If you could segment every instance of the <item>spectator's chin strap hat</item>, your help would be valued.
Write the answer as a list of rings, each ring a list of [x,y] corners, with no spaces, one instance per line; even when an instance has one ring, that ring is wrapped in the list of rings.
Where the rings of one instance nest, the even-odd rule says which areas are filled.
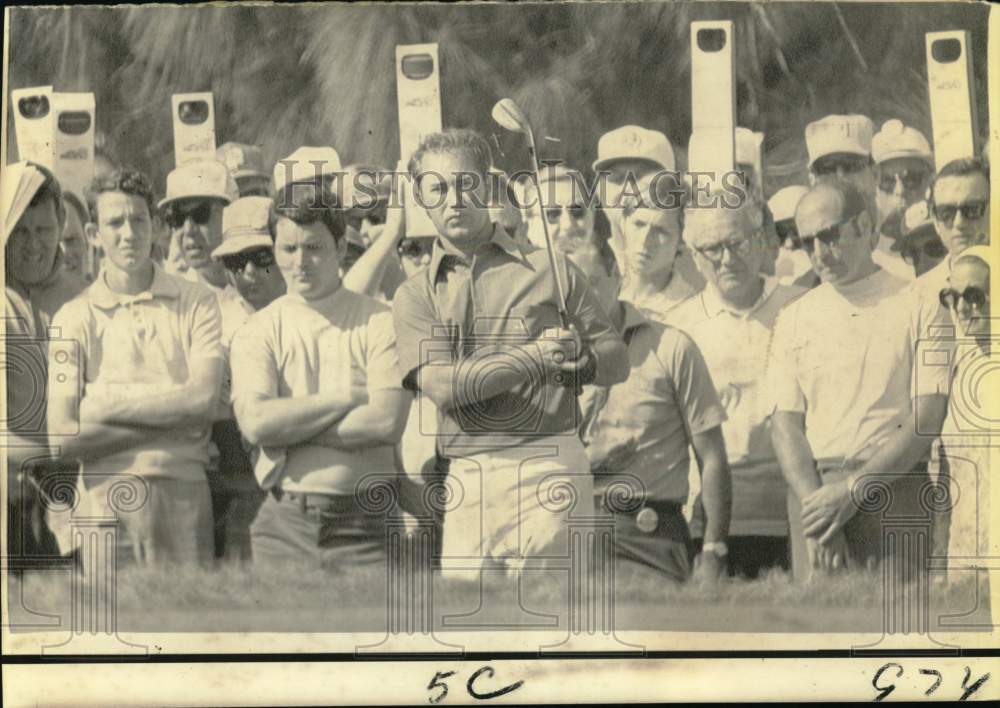
[[[166,196],[157,205],[161,209],[174,202],[186,199],[216,199],[228,205],[238,198],[238,188],[231,174],[224,164],[216,160],[204,160],[184,163],[169,173],[167,179]]]
[[[646,161],[666,171],[674,171],[676,163],[672,146],[664,133],[632,125],[628,125],[616,129],[602,135],[598,143],[598,158],[593,164],[593,171],[598,172],[606,169],[615,162],[623,160],[641,160]]]
[[[318,178],[325,180],[331,180],[335,177],[343,174],[343,169],[339,154],[333,147],[318,147],[304,146],[297,149],[288,156],[278,161],[275,165],[273,173],[273,183],[275,195],[279,195],[286,186],[294,184],[315,184]]]
[[[871,145],[871,154],[877,165],[890,160],[900,158],[915,158],[923,161],[933,171],[933,156],[929,143],[923,134],[914,128],[906,126],[900,120],[892,119],[883,124],[880,131],[873,137]]]
[[[29,162],[24,161],[5,165],[3,169],[2,180],[0,180],[0,206],[3,218],[3,242],[5,246],[13,229],[24,214],[29,203],[44,181],[44,175],[36,166]]]
[[[901,232],[903,237],[895,239],[891,247],[892,251],[901,252],[910,240],[924,234],[928,230],[936,233],[934,222],[927,202],[922,200],[916,202],[906,209],[903,215]]]
[[[873,121],[864,115],[851,114],[853,115],[830,115],[808,124],[805,131],[805,137],[810,169],[819,158],[837,154],[845,154],[872,157]]]
[[[795,210],[799,202],[809,191],[807,187],[799,185],[792,185],[783,188],[776,192],[767,203],[769,209],[775,222],[779,222],[793,219],[795,215]]]
[[[217,260],[230,255],[261,248],[272,248],[272,242],[268,227],[268,220],[272,200],[266,197],[248,196],[237,200],[224,209],[222,227],[222,243],[210,254]]]

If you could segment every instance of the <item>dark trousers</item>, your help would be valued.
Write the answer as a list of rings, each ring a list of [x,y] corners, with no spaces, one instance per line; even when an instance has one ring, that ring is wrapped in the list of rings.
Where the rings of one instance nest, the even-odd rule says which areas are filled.
[[[218,469],[209,469],[207,474],[212,500],[214,548],[215,558],[249,561],[251,557],[250,528],[267,494],[257,485],[249,455],[242,443],[242,436],[234,419],[213,423],[212,439],[220,453]]]
[[[36,491],[26,486],[20,498],[8,501],[7,537],[7,551],[11,571],[19,572],[44,558],[58,557],[60,553],[56,539],[46,524],[45,515],[45,507]]]
[[[728,553],[727,560],[728,576],[755,579],[764,571],[774,568],[779,568],[786,571],[790,569],[790,561],[789,538],[781,536],[730,536],[727,540]],[[703,538],[696,538],[692,545],[692,560],[701,550]]]
[[[636,508],[620,509],[609,503],[604,495],[598,494],[595,506],[612,515],[614,519],[613,551],[616,561],[639,564],[654,570],[676,582],[682,582],[688,579],[691,569],[689,558],[691,541],[688,526],[682,512],[682,506],[680,502],[647,500]]]

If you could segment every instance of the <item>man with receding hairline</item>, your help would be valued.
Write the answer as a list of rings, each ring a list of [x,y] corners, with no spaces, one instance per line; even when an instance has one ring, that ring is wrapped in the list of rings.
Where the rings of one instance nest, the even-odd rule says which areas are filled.
[[[814,185],[797,206],[795,219],[802,243],[823,283],[784,308],[777,321],[768,372],[773,443],[788,486],[793,566],[796,576],[804,576],[808,566],[825,570],[873,566],[884,558],[881,514],[860,509],[854,499],[864,498],[867,484],[891,484],[892,493],[886,515],[922,515],[919,499],[920,487],[927,482],[927,460],[932,439],[940,430],[947,404],[947,367],[923,367],[918,371],[917,343],[924,324],[940,311],[924,312],[903,281],[880,269],[871,259],[877,236],[865,198],[846,181]]]

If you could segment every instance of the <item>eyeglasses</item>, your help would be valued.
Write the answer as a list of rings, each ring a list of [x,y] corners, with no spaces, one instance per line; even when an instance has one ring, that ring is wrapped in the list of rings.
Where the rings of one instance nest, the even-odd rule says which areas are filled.
[[[939,296],[940,304],[950,310],[955,310],[960,301],[964,301],[971,310],[977,311],[981,311],[988,300],[988,295],[983,289],[973,286],[969,286],[961,293],[951,288],[946,288],[941,290]]]
[[[185,205],[172,204],[167,207],[163,216],[164,220],[170,228],[176,229],[182,227],[189,216],[196,224],[203,225],[208,223],[211,218],[212,212],[212,205],[210,201],[199,201],[189,203]]]
[[[399,256],[414,259],[421,258],[423,255],[431,252],[435,238],[433,237],[416,237],[402,240],[397,246],[397,252]]]
[[[933,204],[933,211],[936,218],[950,227],[960,210],[965,220],[976,220],[982,218],[985,213],[987,205],[987,201],[972,201],[960,204]]]
[[[801,242],[799,238],[798,230],[793,219],[785,219],[780,221],[775,222],[775,230],[780,242],[783,243],[788,240],[792,241],[793,248],[801,248]]]
[[[842,228],[848,224],[856,218],[859,214],[856,214],[839,223],[824,229],[814,234],[806,236],[799,236],[803,249],[810,255],[815,252],[815,244],[818,239],[829,248],[838,247],[842,237]]]
[[[914,171],[904,170],[899,172],[882,174],[878,185],[880,190],[884,192],[891,193],[895,191],[897,182],[901,182],[905,191],[913,191],[921,188],[926,182],[928,176],[926,172],[922,171]]]
[[[904,260],[912,265],[916,263],[921,254],[925,257],[934,260],[939,260],[944,258],[948,253],[947,249],[943,243],[937,238],[933,238],[923,242],[922,244],[913,245],[909,244],[903,247],[901,254]]]
[[[243,272],[247,264],[252,262],[257,269],[265,269],[269,268],[275,264],[273,249],[264,247],[249,251],[223,256],[221,259],[223,266],[230,271],[238,274]]]
[[[870,166],[871,162],[868,157],[858,156],[831,156],[818,159],[812,166],[812,170],[815,175],[820,176],[835,174],[841,172],[848,174],[854,174],[862,171]]]
[[[732,256],[745,257],[750,254],[753,244],[752,238],[755,234],[748,238],[736,239],[718,242],[707,246],[695,247],[695,250],[701,255],[714,263],[722,262],[724,250],[728,251]]]
[[[563,211],[568,211],[570,216],[574,220],[579,220],[584,218],[586,214],[586,210],[583,206],[577,205],[569,205],[571,206],[549,207],[544,210],[546,220],[551,224],[557,223],[562,215]]]

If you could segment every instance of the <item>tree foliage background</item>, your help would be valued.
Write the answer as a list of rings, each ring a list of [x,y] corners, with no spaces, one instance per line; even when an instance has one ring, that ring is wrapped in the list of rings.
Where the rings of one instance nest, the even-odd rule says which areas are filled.
[[[399,157],[394,58],[396,44],[440,43],[444,125],[476,128],[499,139],[497,163],[506,170],[525,166],[526,155],[516,136],[505,135],[492,124],[489,112],[494,101],[509,94],[523,106],[539,134],[561,139],[543,143],[544,157],[559,157],[585,170],[595,158],[598,136],[628,122],[665,131],[682,157],[690,132],[690,21],[727,18],[735,21],[738,124],[764,132],[770,187],[800,175],[805,159],[804,124],[829,113],[862,112],[877,123],[896,116],[930,134],[924,32],[960,28],[972,33],[981,134],[986,134],[987,3],[679,2],[529,4],[369,4],[12,8],[10,14],[8,89],[51,84],[59,91],[92,91],[96,94],[98,148],[114,162],[147,169],[161,188],[173,161],[170,94],[211,89],[215,95],[217,140],[257,143],[272,163],[301,145],[335,145],[344,160],[391,167]],[[15,155],[12,118],[8,116],[8,154]]]

